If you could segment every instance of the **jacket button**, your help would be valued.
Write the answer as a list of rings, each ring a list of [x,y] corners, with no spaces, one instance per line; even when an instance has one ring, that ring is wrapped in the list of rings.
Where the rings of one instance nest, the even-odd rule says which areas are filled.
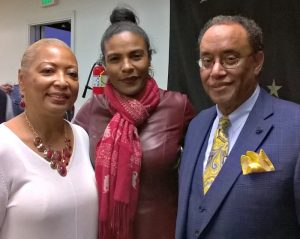
[[[195,231],[195,236],[198,237],[199,235],[200,234],[198,230]]]
[[[200,206],[198,207],[200,208],[198,208],[201,213],[205,212],[206,210],[206,209]]]
[[[263,129],[259,127],[256,129],[256,134],[259,134],[263,132]]]

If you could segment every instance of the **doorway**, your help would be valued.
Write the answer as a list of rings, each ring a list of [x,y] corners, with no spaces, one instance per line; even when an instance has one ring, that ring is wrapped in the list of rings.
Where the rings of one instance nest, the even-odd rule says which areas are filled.
[[[69,16],[59,17],[55,17],[37,21],[31,24],[29,24],[29,45],[43,38],[55,38],[59,39],[63,41],[74,51],[74,12],[71,13],[67,15]]]

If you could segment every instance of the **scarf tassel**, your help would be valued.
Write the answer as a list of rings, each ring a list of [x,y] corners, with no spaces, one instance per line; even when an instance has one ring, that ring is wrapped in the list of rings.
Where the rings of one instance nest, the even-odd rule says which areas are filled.
[[[132,238],[132,223],[130,223],[130,218],[129,213],[128,204],[127,204],[120,202],[115,202],[112,211],[112,216],[110,220],[108,221],[102,221],[100,227],[100,238],[115,239],[128,239]]]

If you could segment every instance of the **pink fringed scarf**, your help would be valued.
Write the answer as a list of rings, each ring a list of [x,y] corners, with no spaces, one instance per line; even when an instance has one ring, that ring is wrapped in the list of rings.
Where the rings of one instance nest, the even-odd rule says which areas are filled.
[[[105,87],[104,93],[109,103],[110,109],[114,114],[106,128],[103,136],[100,140],[97,146],[96,151],[95,170],[99,197],[99,223],[100,229],[99,238],[104,239],[131,239],[133,232],[133,222],[138,202],[140,173],[142,153],[141,144],[136,127],[141,124],[148,118],[150,113],[155,109],[159,102],[159,89],[154,79],[150,78],[147,82],[144,93],[140,99],[136,99],[122,96],[109,84]]]

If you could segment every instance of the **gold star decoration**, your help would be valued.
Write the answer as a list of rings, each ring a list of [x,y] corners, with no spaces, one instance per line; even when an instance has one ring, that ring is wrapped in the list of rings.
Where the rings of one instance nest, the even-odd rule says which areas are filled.
[[[268,85],[267,87],[269,88],[270,92],[270,94],[275,96],[278,97],[279,97],[278,95],[278,91],[281,87],[282,89],[282,86],[276,85],[275,79],[273,79],[272,84],[273,85]]]

